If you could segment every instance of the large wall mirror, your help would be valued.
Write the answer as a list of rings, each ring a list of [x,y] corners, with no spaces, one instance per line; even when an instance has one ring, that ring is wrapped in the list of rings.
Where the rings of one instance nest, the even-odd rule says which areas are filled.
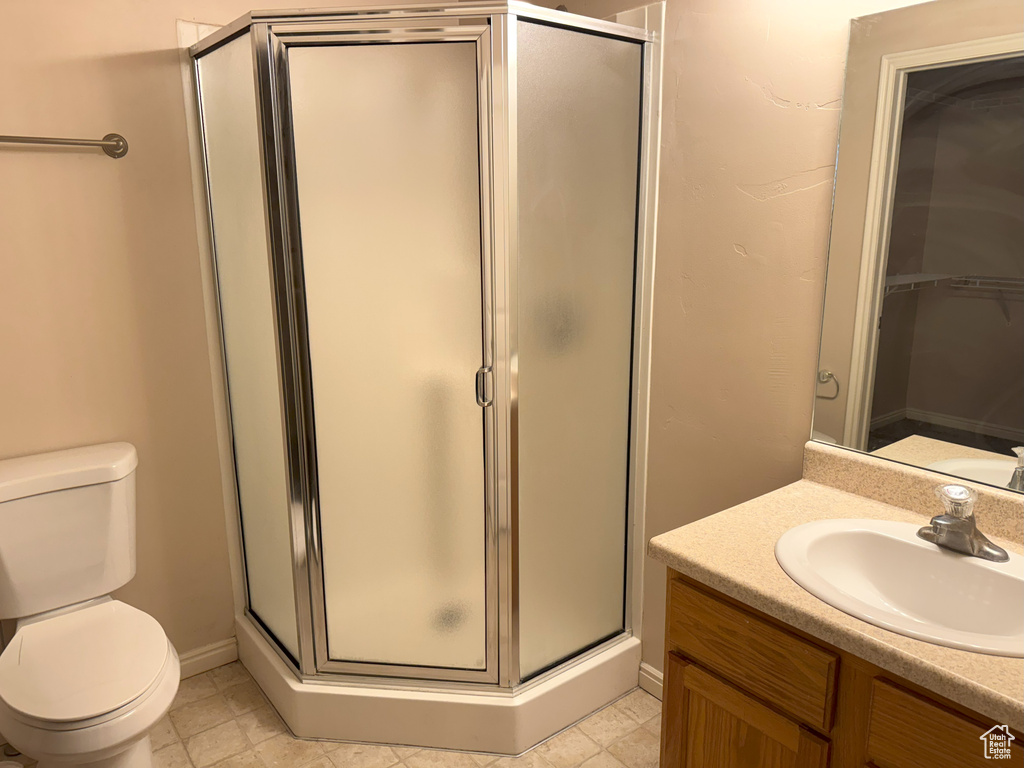
[[[1024,10],[1018,0],[938,0],[853,20],[845,86],[812,438],[996,486],[1013,487],[1018,452],[1024,444]]]

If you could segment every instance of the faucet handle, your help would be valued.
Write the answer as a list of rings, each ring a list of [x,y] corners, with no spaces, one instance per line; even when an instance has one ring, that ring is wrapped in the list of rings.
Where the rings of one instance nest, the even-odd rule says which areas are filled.
[[[948,515],[959,518],[965,519],[971,516],[978,496],[977,492],[970,488],[956,484],[945,484],[935,488],[935,492],[942,502]]]
[[[1024,447],[1017,447],[1012,448],[1013,453],[1017,455],[1017,464],[1011,476],[1011,478],[1007,486],[1010,490],[1024,492]]]

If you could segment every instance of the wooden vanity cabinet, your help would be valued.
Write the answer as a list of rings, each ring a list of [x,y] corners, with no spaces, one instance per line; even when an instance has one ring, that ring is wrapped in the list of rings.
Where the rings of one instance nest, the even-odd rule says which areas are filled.
[[[780,714],[772,708],[676,653],[668,656],[665,681],[663,715],[663,766],[694,768],[827,768],[829,745],[827,740]]]
[[[668,587],[667,640],[663,701],[661,768],[981,768],[996,765],[1024,767],[1021,733],[1014,732],[1010,759],[987,760],[980,736],[997,723],[948,701],[943,700],[858,658],[809,636],[670,570]]]

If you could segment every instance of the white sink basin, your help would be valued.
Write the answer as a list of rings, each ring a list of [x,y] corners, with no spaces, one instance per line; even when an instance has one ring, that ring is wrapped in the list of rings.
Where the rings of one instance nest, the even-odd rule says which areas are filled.
[[[931,463],[926,468],[963,478],[1002,487],[1006,487],[1010,481],[1017,462],[1011,459],[1005,459],[954,458]]]
[[[786,573],[811,594],[848,614],[890,631],[945,646],[1002,656],[1024,657],[1024,558],[1011,552],[1009,562],[999,564],[945,550],[915,536],[920,525],[885,520],[821,520],[790,529],[776,541],[775,556]]]

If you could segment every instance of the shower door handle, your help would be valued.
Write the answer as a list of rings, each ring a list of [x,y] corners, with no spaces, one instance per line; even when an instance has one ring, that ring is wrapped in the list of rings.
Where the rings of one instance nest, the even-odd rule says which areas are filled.
[[[493,395],[489,394],[491,391],[491,376],[492,370],[491,366],[483,366],[476,373],[475,387],[476,393],[476,402],[481,407],[487,407],[491,405],[493,401]]]

